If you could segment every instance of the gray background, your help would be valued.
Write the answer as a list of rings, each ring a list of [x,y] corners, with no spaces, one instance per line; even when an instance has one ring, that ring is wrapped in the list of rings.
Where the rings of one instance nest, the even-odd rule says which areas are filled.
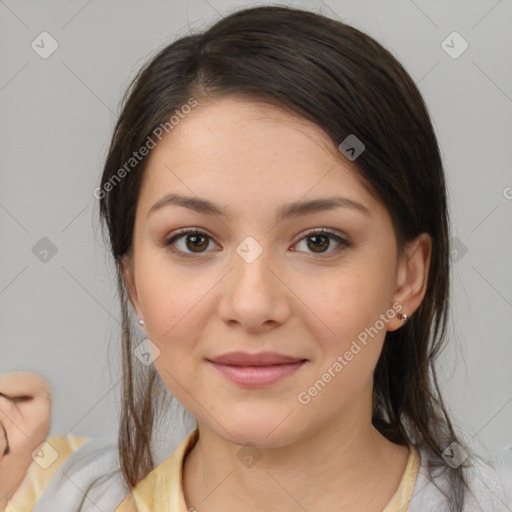
[[[1,75],[0,82],[1,153],[0,220],[1,237],[0,272],[1,371],[33,368],[51,378],[55,396],[52,435],[74,434],[93,436],[116,430],[120,371],[119,356],[119,317],[113,271],[99,228],[97,201],[93,198],[123,91],[140,66],[157,49],[194,29],[206,26],[231,10],[256,3],[219,0],[161,1],[24,1],[0,0]],[[512,58],[512,1],[344,1],[289,2],[343,20],[370,34],[395,54],[418,84],[432,115],[447,170],[456,251],[453,255],[453,297],[449,347],[441,359],[442,382],[448,404],[467,440],[493,450],[512,445],[512,272],[510,264],[512,253]],[[30,45],[45,30],[59,43],[55,53],[43,60]],[[455,30],[468,42],[469,48],[456,59],[446,53],[441,43]],[[54,254],[37,253],[47,246],[46,236],[58,251]],[[455,51],[461,48],[459,41],[448,41]]]

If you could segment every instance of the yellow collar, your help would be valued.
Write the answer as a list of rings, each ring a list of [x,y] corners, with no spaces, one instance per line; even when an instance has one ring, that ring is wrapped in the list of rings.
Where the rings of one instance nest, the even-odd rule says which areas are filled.
[[[199,433],[196,428],[177,446],[171,457],[149,473],[121,503],[115,512],[187,512],[182,486],[183,476],[183,463],[187,454],[197,442]]]
[[[178,445],[171,457],[148,474],[146,478],[140,482],[130,495],[126,497],[116,510],[116,512],[187,512],[182,486],[183,478],[183,463],[186,456],[196,443],[200,432],[196,428]],[[406,467],[398,488],[382,512],[405,512],[412,497],[420,462],[420,457],[417,451],[413,446],[409,446],[409,455]]]

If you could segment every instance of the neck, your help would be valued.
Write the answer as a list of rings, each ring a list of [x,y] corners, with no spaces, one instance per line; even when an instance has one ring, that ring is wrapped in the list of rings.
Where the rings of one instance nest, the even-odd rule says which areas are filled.
[[[408,449],[389,442],[371,425],[371,394],[367,401],[325,425],[321,425],[317,430],[297,435],[288,444],[267,448],[246,448],[244,453],[241,446],[226,440],[198,421],[199,439],[185,459],[183,485],[187,508],[205,512],[220,510],[227,512],[243,509],[248,512],[254,510],[308,510],[308,512],[338,510],[350,511],[354,510],[381,511],[391,498],[399,484],[407,461]],[[294,425],[293,414],[289,424]],[[250,457],[243,460],[242,453]]]

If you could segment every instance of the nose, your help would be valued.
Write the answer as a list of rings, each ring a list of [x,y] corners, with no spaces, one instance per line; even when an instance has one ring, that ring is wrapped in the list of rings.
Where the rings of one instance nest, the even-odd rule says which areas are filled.
[[[222,294],[218,308],[219,317],[225,322],[233,326],[237,325],[245,331],[255,333],[272,329],[286,322],[291,310],[290,301],[293,295],[285,283],[286,279],[280,274],[279,267],[272,263],[269,250],[264,250],[256,257],[246,257],[243,251],[234,251],[232,261],[232,269],[223,281],[225,287]]]

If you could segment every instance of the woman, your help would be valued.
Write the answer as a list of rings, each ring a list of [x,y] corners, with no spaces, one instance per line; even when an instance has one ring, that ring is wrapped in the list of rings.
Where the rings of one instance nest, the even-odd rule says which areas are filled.
[[[117,269],[123,321],[124,390],[119,435],[119,469],[109,450],[91,441],[67,457],[33,510],[58,510],[57,503],[71,504],[67,488],[78,487],[82,510],[151,511],[273,510],[416,511],[423,510],[470,511],[485,502],[485,511],[505,510],[505,496],[495,475],[481,465],[455,432],[438,388],[434,364],[444,342],[449,292],[449,234],[444,173],[435,135],[423,99],[411,78],[391,54],[370,37],[345,24],[306,10],[267,6],[241,10],[223,18],[205,32],[184,37],[163,49],[142,69],[129,90],[113,136],[100,186],[95,191]],[[167,405],[168,391],[192,414],[198,424],[163,464],[156,465],[152,437],[158,415]],[[147,341],[140,346],[131,308]]]

